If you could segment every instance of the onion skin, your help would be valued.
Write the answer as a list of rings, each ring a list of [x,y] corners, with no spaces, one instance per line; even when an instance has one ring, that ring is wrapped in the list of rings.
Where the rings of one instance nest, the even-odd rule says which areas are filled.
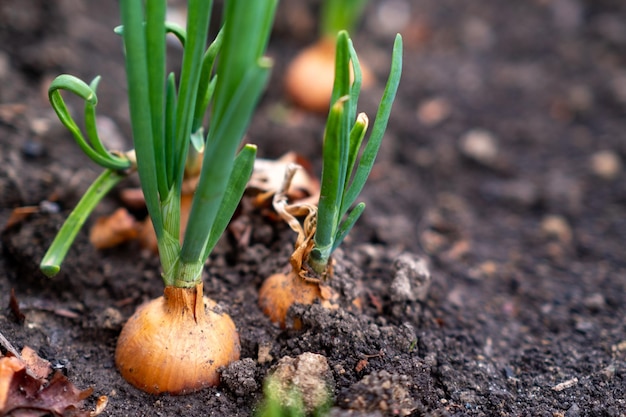
[[[164,295],[141,306],[124,326],[118,340],[116,351],[116,365],[122,376],[135,387],[152,394],[168,393],[177,395],[190,393],[206,387],[219,385],[219,368],[239,359],[240,351],[239,337],[232,319],[228,315],[214,312],[215,303],[202,295],[202,282],[192,288],[182,288],[167,286],[164,291]]]
[[[317,299],[322,300],[319,284],[307,282],[292,271],[288,274],[277,273],[271,276],[265,280],[259,291],[259,305],[264,313],[269,317],[272,322],[279,324],[281,328],[286,328],[286,318],[289,307],[294,304],[313,304]],[[293,327],[297,329],[301,326],[297,320],[293,323]]]
[[[315,43],[301,51],[288,66],[285,78],[285,89],[287,94],[294,103],[302,108],[313,112],[322,113],[328,112],[334,82],[336,41],[334,37],[323,37]],[[371,71],[361,62],[362,80],[362,87],[366,88],[372,84],[373,78]]]

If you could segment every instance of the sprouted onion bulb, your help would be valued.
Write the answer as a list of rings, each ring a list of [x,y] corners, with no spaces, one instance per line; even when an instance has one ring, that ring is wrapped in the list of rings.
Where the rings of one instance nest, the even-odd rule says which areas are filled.
[[[316,300],[321,299],[321,294],[319,285],[315,283],[311,283],[307,282],[292,271],[288,274],[278,273],[271,276],[265,280],[259,291],[259,305],[264,313],[269,317],[272,322],[277,323],[283,328],[287,327],[287,313],[292,304],[313,304]],[[293,327],[298,328],[299,324],[295,322]]]
[[[232,319],[227,315],[216,310],[216,304],[202,295],[202,283],[192,288],[181,288],[170,286],[165,288],[164,295],[140,307],[125,325],[118,340],[116,352],[116,364],[123,377],[135,387],[152,394],[166,393],[175,394],[185,394],[219,383],[219,368],[239,359],[240,350],[239,337]]]

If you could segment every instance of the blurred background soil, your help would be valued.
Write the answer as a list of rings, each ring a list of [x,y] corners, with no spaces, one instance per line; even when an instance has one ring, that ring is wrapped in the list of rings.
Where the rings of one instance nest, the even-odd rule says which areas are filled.
[[[626,127],[626,2],[615,0],[530,0],[524,1],[372,0],[357,32],[352,34],[359,57],[371,66],[379,83],[361,96],[361,108],[373,117],[386,79],[394,34],[402,32],[405,44],[404,73],[383,146],[362,197],[369,207],[337,257],[338,286],[357,287],[364,294],[362,311],[328,311],[316,306],[295,309],[303,316],[304,329],[282,331],[269,323],[255,304],[257,290],[266,276],[286,267],[294,237],[288,229],[253,210],[238,219],[252,234],[244,246],[230,233],[217,248],[206,269],[204,290],[231,314],[240,331],[243,360],[225,370],[223,385],[184,397],[151,397],[127,385],[115,370],[113,352],[121,326],[139,304],[162,293],[158,261],[133,242],[100,253],[89,245],[86,229],[79,236],[60,275],[49,281],[36,268],[57,229],[99,170],[79,150],[47,104],[46,88],[55,76],[66,71],[88,81],[101,74],[98,111],[110,147],[128,149],[130,142],[121,41],[111,30],[119,24],[116,2],[77,0],[0,1],[0,224],[4,226],[14,208],[28,206],[36,212],[2,233],[0,273],[0,330],[18,349],[28,344],[81,388],[95,388],[86,406],[92,407],[98,395],[110,397],[105,415],[211,415],[250,416],[261,397],[263,377],[281,357],[311,352],[326,356],[335,383],[333,416],[428,415],[606,416],[626,416]],[[270,84],[246,138],[259,146],[259,156],[275,159],[291,149],[308,159],[319,173],[324,118],[295,109],[285,98],[281,79],[290,58],[315,39],[318,1],[282,1],[268,54],[276,61]],[[398,292],[398,261],[427,261],[433,280],[425,301],[411,301]],[[119,190],[138,184],[132,177],[104,200],[88,223],[120,206]],[[8,307],[12,288],[27,319],[21,325]],[[70,101],[79,115],[81,102]],[[181,54],[172,44],[171,57]]]

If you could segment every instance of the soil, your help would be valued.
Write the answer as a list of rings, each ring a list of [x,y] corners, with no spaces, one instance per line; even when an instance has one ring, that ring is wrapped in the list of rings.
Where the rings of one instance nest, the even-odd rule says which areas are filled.
[[[2,233],[0,265],[0,330],[16,347],[31,346],[80,388],[95,388],[85,406],[92,408],[100,394],[110,397],[104,415],[163,416],[185,415],[252,416],[262,396],[263,377],[280,358],[310,352],[326,356],[334,385],[332,416],[626,416],[626,196],[626,3],[614,0],[531,0],[527,1],[373,0],[353,41],[362,60],[370,64],[380,83],[362,95],[362,108],[372,116],[386,76],[395,31],[403,33],[405,44],[403,80],[377,164],[361,197],[369,207],[336,257],[336,284],[344,294],[362,293],[362,310],[327,310],[317,305],[296,307],[293,313],[302,317],[302,330],[282,330],[270,323],[254,302],[264,277],[286,268],[294,236],[289,229],[252,210],[238,219],[252,231],[244,245],[229,232],[211,256],[204,275],[205,292],[231,314],[240,332],[243,359],[224,370],[221,386],[185,396],[152,396],[138,391],[122,379],[114,367],[115,342],[123,323],[142,302],[162,294],[158,260],[133,242],[99,252],[88,244],[88,230],[81,231],[59,276],[48,280],[38,270],[38,263],[64,219],[99,171],[81,152],[50,109],[45,92],[52,78],[65,71],[88,80],[101,74],[98,113],[108,118],[112,147],[130,148],[121,43],[111,29],[119,23],[116,2],[6,0],[0,3],[0,220],[4,225],[15,207],[33,206],[36,212]],[[287,61],[314,39],[317,2],[281,2],[269,53],[276,60],[270,86],[250,127],[248,141],[258,144],[260,156],[273,159],[292,149],[310,159],[319,173],[323,118],[294,109],[284,97],[281,80]],[[131,177],[102,202],[88,223],[120,206],[119,190],[137,183]],[[12,288],[27,319],[20,324],[7,306]]]

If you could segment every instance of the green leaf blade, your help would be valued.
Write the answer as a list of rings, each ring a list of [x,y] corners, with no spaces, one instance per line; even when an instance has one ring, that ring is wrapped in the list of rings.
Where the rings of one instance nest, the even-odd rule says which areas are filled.
[[[176,118],[176,130],[174,152],[177,158],[172,172],[178,176],[174,181],[175,187],[181,188],[185,163],[190,142],[189,137],[192,131],[192,127],[198,86],[200,78],[202,59],[204,52],[213,1],[207,0],[190,0],[188,4],[187,23],[187,37],[184,52],[179,84]]]
[[[86,191],[74,209],[64,223],[44,256],[40,264],[40,268],[46,276],[51,277],[55,275],[59,272],[62,263],[78,233],[91,213],[104,196],[118,183],[126,176],[114,170],[106,170],[98,177]]]
[[[342,212],[345,212],[354,202],[360,193],[371,171],[385,132],[391,111],[392,106],[398,89],[402,70],[402,39],[400,35],[396,35],[392,56],[392,63],[390,73],[370,136],[358,164],[352,183],[346,192],[342,206]]]
[[[342,162],[341,135],[344,112],[345,99],[338,101],[332,106],[325,129],[323,149],[323,163],[321,179],[321,188],[318,206],[317,228],[314,237],[315,246],[320,253],[320,259],[326,262],[329,258],[339,219],[339,210],[343,188],[341,181],[342,175]]]
[[[143,19],[143,10],[141,2],[128,0],[122,0],[120,3],[123,28],[123,37],[126,54],[126,67],[131,125],[137,160],[137,167],[144,196],[157,239],[161,239],[163,234],[163,222],[160,207],[160,200],[158,190],[157,168],[154,149],[152,131],[152,114],[150,106],[150,100],[148,76],[146,43]]]
[[[202,257],[206,259],[209,255],[226,229],[243,196],[247,184],[253,171],[257,148],[253,145],[246,145],[239,153],[235,159],[234,164],[222,202],[214,223]]]
[[[157,185],[160,196],[166,196],[172,179],[167,178],[167,172],[165,146],[165,121],[163,115],[165,104],[165,58],[166,36],[165,18],[167,4],[166,0],[151,0],[146,3],[146,22],[145,26],[147,55],[148,82],[153,144]]]

